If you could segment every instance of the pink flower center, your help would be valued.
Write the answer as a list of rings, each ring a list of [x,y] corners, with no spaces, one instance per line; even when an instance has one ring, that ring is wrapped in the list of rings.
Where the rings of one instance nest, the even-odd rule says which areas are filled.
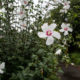
[[[23,13],[23,11],[21,11],[20,14],[21,16]]]
[[[25,27],[26,27],[26,24],[23,24],[20,26]]]
[[[64,28],[65,31],[68,31],[68,28]]]
[[[52,32],[53,31],[50,30],[46,31],[46,35],[49,36],[53,35],[52,34]]]
[[[27,4],[27,1],[24,1],[24,4]]]
[[[69,4],[65,3],[64,3],[65,6]]]

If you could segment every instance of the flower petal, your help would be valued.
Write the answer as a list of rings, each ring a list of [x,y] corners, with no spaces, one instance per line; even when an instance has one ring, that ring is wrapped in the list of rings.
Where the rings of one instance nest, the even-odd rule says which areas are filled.
[[[53,37],[57,38],[58,39],[62,38],[61,37],[60,33],[55,31],[53,33]]]
[[[64,23],[62,23],[61,27],[64,29],[66,26],[66,24]]]
[[[54,23],[50,25],[49,26],[50,30],[54,30],[55,29],[57,25]]]
[[[3,74],[4,71],[0,69],[0,74]]]
[[[48,31],[48,23],[44,23],[41,27],[44,33],[45,32],[46,32],[47,29]]]
[[[55,54],[58,55],[62,54],[61,53],[61,49],[58,49]]]
[[[61,29],[58,31],[63,32],[64,32],[64,29]]]
[[[62,8],[68,10],[70,7],[70,5],[66,5],[68,6],[65,6]]]
[[[73,31],[72,28],[67,29],[71,32]]]
[[[5,62],[4,62],[0,64],[0,69],[4,69],[5,67]]]
[[[46,45],[50,45],[53,44],[54,40],[55,39],[51,36],[47,38]]]
[[[60,13],[64,13],[66,11],[62,9],[61,8]]]
[[[64,34],[65,36],[68,35],[68,31],[65,31]]]
[[[69,12],[65,9],[65,11],[64,9],[65,13]]]
[[[41,38],[46,38],[47,37],[45,33],[43,32],[38,32],[38,36]]]
[[[69,25],[71,24],[66,24],[67,27],[71,26]]]

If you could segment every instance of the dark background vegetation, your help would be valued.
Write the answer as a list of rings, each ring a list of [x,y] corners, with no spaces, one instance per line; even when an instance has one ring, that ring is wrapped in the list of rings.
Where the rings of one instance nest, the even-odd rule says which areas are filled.
[[[50,79],[49,76],[51,77],[51,80],[53,80],[53,78],[52,77],[56,78],[54,80],[57,80],[56,75],[53,76],[52,74],[55,74],[51,71],[54,71],[55,73],[54,69],[57,70],[53,66],[55,63],[55,67],[58,63],[57,62],[57,58],[56,60],[55,56],[53,61],[51,60],[52,56],[54,56],[52,53],[53,52],[49,50],[46,46],[42,46],[40,42],[39,41],[41,40],[36,37],[32,37],[32,36],[36,36],[36,34],[34,30],[33,34],[28,34],[28,32],[24,31],[23,31],[19,34],[15,29],[11,30],[10,27],[10,22],[9,24],[10,18],[11,17],[7,15],[8,14],[11,14],[9,13],[7,12],[10,11],[12,10],[6,5],[8,5],[7,1],[9,0],[4,0],[5,2],[5,6],[7,10],[7,11],[6,18],[3,18],[1,15],[0,18],[0,28],[1,26],[4,30],[5,31],[0,31],[0,37],[3,37],[1,38],[0,39],[0,61],[2,61],[6,63],[6,67],[7,69],[4,74],[1,78],[3,78],[0,80],[36,80],[34,79],[39,80],[48,80]],[[68,47],[69,51],[69,53],[72,63],[73,61],[76,65],[80,65],[80,0],[71,0],[71,9],[69,11],[69,15],[67,16],[69,21],[72,25],[73,30],[72,35],[72,39],[69,43],[70,46]],[[57,17],[59,17],[59,15],[55,16],[53,15],[57,13],[57,9],[56,11],[52,15],[54,19],[55,19],[57,23]],[[6,24],[3,26],[2,27],[1,23],[2,23]],[[38,43],[36,43],[37,41],[35,40],[39,40]],[[12,2],[14,1],[12,0],[11,0]],[[50,53],[48,53],[49,51]],[[26,67],[27,65],[27,69]],[[0,0],[1,1],[3,0]]]

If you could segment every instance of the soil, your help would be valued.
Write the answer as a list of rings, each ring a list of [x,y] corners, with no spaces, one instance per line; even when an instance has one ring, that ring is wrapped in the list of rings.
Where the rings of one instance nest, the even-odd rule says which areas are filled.
[[[71,65],[65,66],[66,65],[61,65],[62,69],[64,73],[59,75],[61,75],[61,80],[80,80],[80,66],[77,66],[73,65],[75,66]]]

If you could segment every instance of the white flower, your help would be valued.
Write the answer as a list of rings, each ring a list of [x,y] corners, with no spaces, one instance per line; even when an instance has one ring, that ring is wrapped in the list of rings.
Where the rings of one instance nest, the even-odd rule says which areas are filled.
[[[70,28],[70,24],[62,23],[61,28],[63,29],[60,29],[60,32],[64,32],[64,35],[68,35],[68,32],[72,32],[72,28]]]
[[[58,39],[62,38],[61,37],[60,33],[53,30],[55,29],[57,25],[54,23],[48,26],[48,23],[44,23],[41,27],[43,32],[38,32],[38,36],[41,38],[45,38],[43,39],[47,38],[46,43],[46,45],[50,45],[53,44],[54,40],[54,37]]]
[[[19,11],[18,9],[18,14],[21,20],[22,19],[26,17],[26,11],[23,9],[21,7]]]
[[[62,54],[61,53],[61,49],[58,49],[55,54],[58,55]]]
[[[3,74],[4,73],[3,69],[5,68],[5,63],[4,62],[0,64],[0,74]]]
[[[63,7],[64,8],[59,11],[62,13],[67,13],[67,12],[70,7],[70,1],[66,1],[62,3]]]
[[[34,29],[37,30],[37,28],[38,27],[34,26]]]
[[[22,5],[27,6],[28,2],[28,0],[22,0],[21,3]]]
[[[4,29],[0,28],[1,31]]]
[[[61,8],[60,13],[66,13],[69,12],[65,9],[62,9]]]
[[[53,23],[55,23],[55,20],[53,20]]]
[[[68,10],[70,7],[70,1],[64,1],[66,2],[62,3],[63,5],[63,9],[64,9]]]
[[[22,21],[21,19],[20,24],[21,31],[22,30],[26,30],[27,26],[27,25],[26,21]]]
[[[65,21],[68,21],[68,18],[65,18]]]
[[[0,9],[0,13],[2,13],[6,12],[5,8],[1,8],[3,9]]]
[[[23,27],[27,27],[26,21],[22,21],[22,19],[20,22],[20,26]]]
[[[70,64],[74,66],[76,64],[72,63]]]
[[[63,0],[54,0],[54,3],[57,4],[62,3]]]
[[[34,31],[31,29],[28,31],[31,33]]]

